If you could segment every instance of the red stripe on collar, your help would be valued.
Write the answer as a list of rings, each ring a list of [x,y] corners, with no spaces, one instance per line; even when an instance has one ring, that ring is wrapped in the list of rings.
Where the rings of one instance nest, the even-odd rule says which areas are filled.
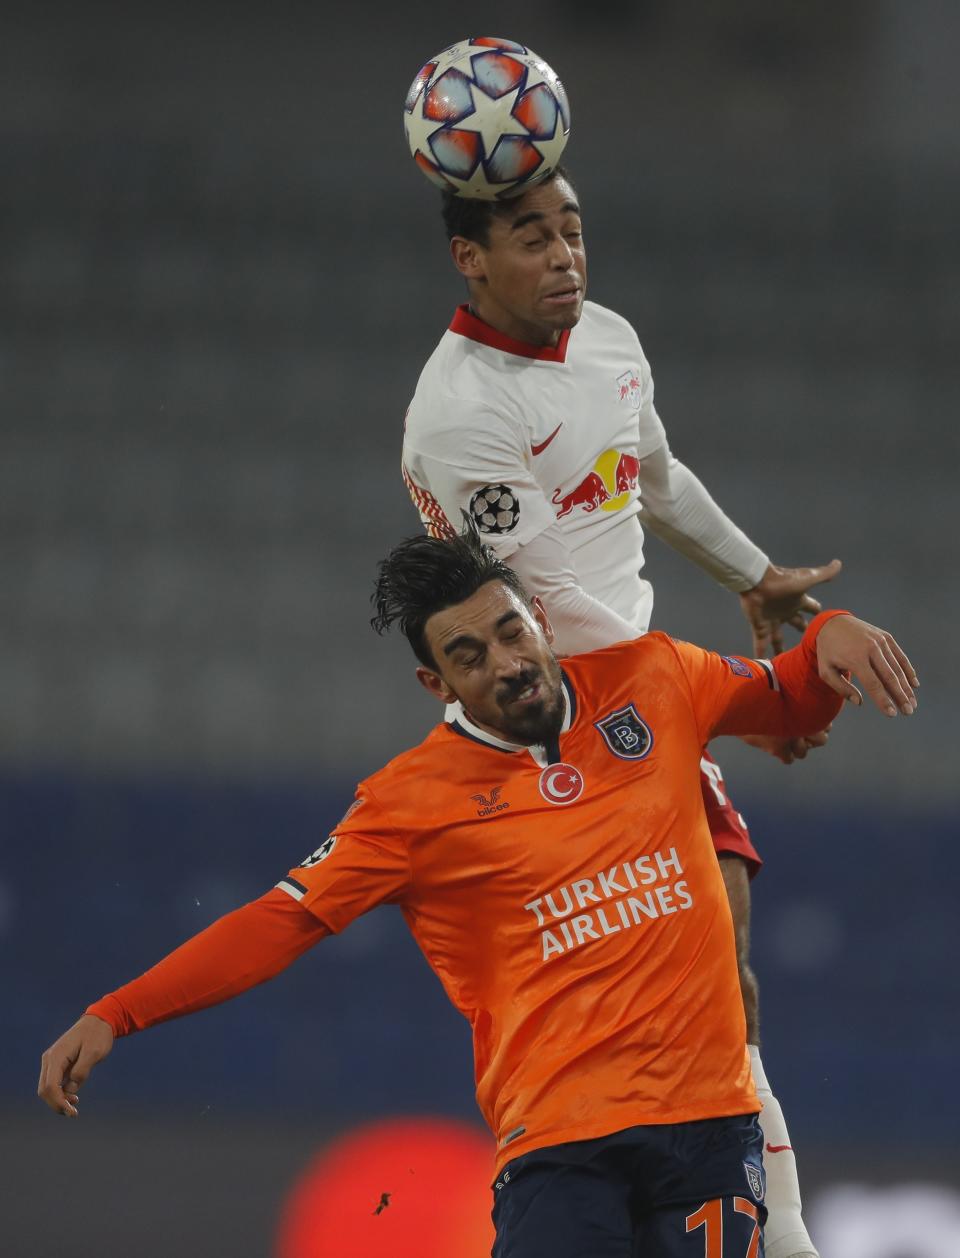
[[[470,339],[507,353],[527,358],[564,363],[571,330],[567,329],[562,331],[556,346],[536,346],[510,337],[500,332],[476,316],[465,304],[457,308],[448,329]]]

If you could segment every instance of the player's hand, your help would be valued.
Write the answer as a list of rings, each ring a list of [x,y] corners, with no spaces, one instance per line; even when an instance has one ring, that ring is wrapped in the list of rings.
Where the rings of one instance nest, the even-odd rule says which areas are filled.
[[[84,1015],[42,1055],[38,1095],[54,1111],[68,1117],[78,1118],[78,1092],[96,1064],[108,1055],[113,1046],[114,1036],[111,1027],[101,1019],[92,1015]]]
[[[820,603],[808,594],[810,587],[833,579],[841,570],[842,562],[835,558],[829,564],[804,568],[783,568],[776,565],[770,565],[759,584],[739,596],[742,610],[752,629],[754,655],[760,659],[783,652],[784,647],[782,627],[785,622],[802,632],[808,619],[822,610]]]
[[[741,741],[773,756],[786,765],[791,765],[794,761],[804,759],[811,750],[827,745],[831,725],[824,730],[806,737],[787,737],[771,735],[742,735]]]
[[[846,700],[858,706],[863,703],[863,695],[850,679],[851,674],[859,679],[865,692],[883,714],[892,717],[900,712],[908,716],[915,711],[917,704],[914,688],[920,685],[916,673],[908,658],[891,634],[852,616],[844,615],[831,618],[825,623],[817,636],[816,642],[820,677]]]

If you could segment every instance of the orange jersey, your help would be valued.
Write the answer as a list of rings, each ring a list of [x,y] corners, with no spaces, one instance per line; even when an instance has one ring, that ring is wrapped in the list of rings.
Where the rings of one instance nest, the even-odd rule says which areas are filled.
[[[363,782],[348,815],[316,852],[277,885],[333,933],[382,901],[398,903],[414,936],[452,1002],[472,1023],[478,1103],[498,1142],[498,1164],[534,1148],[596,1137],[637,1124],[671,1123],[756,1111],[729,905],[703,811],[699,776],[701,749],[715,735],[727,733],[812,734],[834,718],[842,701],[817,677],[814,640],[823,618],[818,617],[798,647],[770,663],[724,658],[657,633],[564,661],[567,718],[559,740],[560,763],[547,764],[543,749],[514,747],[484,734],[464,718],[435,728],[424,742]]]

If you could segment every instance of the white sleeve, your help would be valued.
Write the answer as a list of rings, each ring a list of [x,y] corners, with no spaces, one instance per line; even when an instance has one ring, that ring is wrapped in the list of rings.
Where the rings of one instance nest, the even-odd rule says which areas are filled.
[[[654,405],[654,382],[651,368],[638,341],[636,347],[640,357],[640,377],[638,382],[640,390],[640,400],[638,414],[638,457],[642,460],[661,446],[666,446],[667,440],[666,431]]]
[[[509,563],[520,576],[528,592],[541,597],[556,636],[556,649],[563,654],[574,654],[605,647],[617,642],[639,636],[637,629],[611,609],[582,589],[574,572],[570,555],[560,527],[554,523],[530,542],[515,551]]]
[[[742,593],[760,582],[770,560],[723,512],[697,477],[671,454],[665,443],[642,459],[639,477],[642,523],[663,540],[697,564],[728,589]]]
[[[449,408],[456,422],[432,429],[429,452],[417,448],[410,439],[404,443],[403,474],[426,527],[430,528],[429,512],[439,510],[454,534],[462,531],[462,511],[471,515],[483,537],[503,560],[555,523],[555,512],[532,473],[530,448],[520,424],[477,401],[449,398]]]

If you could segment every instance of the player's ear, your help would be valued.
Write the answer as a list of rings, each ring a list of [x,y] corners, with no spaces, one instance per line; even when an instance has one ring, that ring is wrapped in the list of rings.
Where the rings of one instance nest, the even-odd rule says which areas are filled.
[[[548,644],[552,646],[555,639],[555,633],[550,622],[543,604],[539,596],[534,595],[531,600],[531,610],[535,620],[541,629]]]
[[[418,666],[416,670],[417,679],[425,689],[446,705],[456,701],[457,697],[439,674],[423,666]]]
[[[459,272],[468,280],[475,280],[484,278],[485,272],[482,249],[476,242],[460,236],[454,236],[450,243],[450,250],[453,261]]]

